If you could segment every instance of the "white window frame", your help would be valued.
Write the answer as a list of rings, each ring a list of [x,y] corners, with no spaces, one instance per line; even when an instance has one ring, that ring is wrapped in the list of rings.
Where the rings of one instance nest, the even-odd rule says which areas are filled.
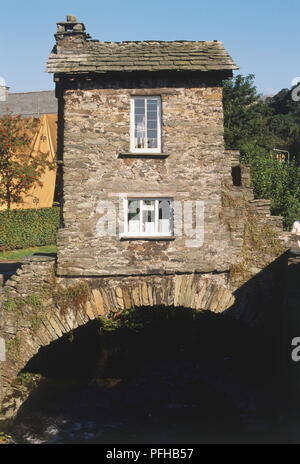
[[[133,153],[161,153],[161,128],[162,124],[161,111],[161,96],[150,96],[140,95],[138,96],[131,96],[131,103],[130,126],[130,151]],[[149,99],[154,99],[158,101],[157,110],[157,148],[136,148],[135,145],[135,101],[142,98],[146,101]],[[145,106],[145,127],[147,131],[147,103]],[[146,138],[147,141],[147,135]]]
[[[124,231],[120,235],[120,237],[142,237],[156,238],[165,237],[174,237],[174,202],[173,198],[169,197],[157,197],[153,198],[149,197],[130,197],[123,199],[124,223]],[[154,207],[155,218],[154,225],[155,229],[154,233],[144,232],[136,232],[130,233],[128,229],[128,202],[134,200],[140,202],[140,214],[139,212],[140,231],[142,227],[142,214],[145,209],[142,202],[148,200],[155,202]],[[159,201],[163,200],[170,201],[170,228],[169,232],[158,232],[159,218]]]

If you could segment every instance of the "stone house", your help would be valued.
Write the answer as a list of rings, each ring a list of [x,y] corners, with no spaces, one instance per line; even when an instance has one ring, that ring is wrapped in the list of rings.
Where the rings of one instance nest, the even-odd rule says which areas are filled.
[[[295,299],[291,288],[299,256],[292,256],[288,261],[285,250],[288,238],[282,230],[282,218],[270,216],[270,200],[254,199],[250,181],[250,166],[239,164],[239,152],[224,150],[222,92],[222,83],[237,67],[220,42],[154,41],[110,43],[91,40],[85,31],[85,26],[70,15],[65,22],[57,23],[56,44],[48,59],[47,70],[54,74],[58,104],[58,160],[63,192],[63,225],[58,234],[57,257],[34,256],[25,260],[18,272],[7,281],[0,297],[0,416],[13,414],[10,396],[12,381],[40,348],[96,318],[103,317],[110,318],[122,311],[140,307],[182,307],[228,314],[251,327],[271,329],[277,341],[282,318],[282,303],[285,293],[294,297],[286,302],[292,313]],[[58,288],[42,307],[40,323],[36,328],[35,314],[24,298],[40,292],[48,283],[52,289],[54,273]],[[17,298],[24,301],[25,309],[22,313],[5,310],[6,298]],[[285,272],[290,286],[285,287]]]
[[[225,223],[221,220],[222,202],[221,193],[223,180],[231,174],[231,157],[224,151],[223,128],[222,81],[232,76],[232,71],[238,68],[220,41],[215,41],[145,41],[113,43],[90,39],[83,24],[70,15],[65,22],[57,23],[56,44],[47,60],[47,71],[54,74],[59,117],[58,152],[59,163],[63,165],[64,227],[58,233],[58,275],[77,276],[99,276],[209,272],[222,272],[229,268],[236,245]]]

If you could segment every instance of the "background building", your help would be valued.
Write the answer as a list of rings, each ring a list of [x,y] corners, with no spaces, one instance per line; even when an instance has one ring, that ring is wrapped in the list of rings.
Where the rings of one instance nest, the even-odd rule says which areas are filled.
[[[39,118],[41,123],[38,132],[32,141],[32,151],[36,153],[40,151],[49,153],[49,160],[56,160],[57,142],[57,101],[54,91],[26,92],[24,93],[9,93],[9,87],[0,84],[0,95],[5,96],[5,98],[0,99],[0,117],[9,112],[12,116],[22,115],[22,117],[30,117]],[[31,208],[40,208],[53,206],[54,201],[59,199],[55,196],[56,176],[56,170],[50,170],[46,168],[45,172],[40,178],[42,186],[37,185],[30,189],[23,198],[23,202],[19,204],[13,204],[12,208],[24,209]],[[1,205],[0,209],[5,209],[6,205]]]

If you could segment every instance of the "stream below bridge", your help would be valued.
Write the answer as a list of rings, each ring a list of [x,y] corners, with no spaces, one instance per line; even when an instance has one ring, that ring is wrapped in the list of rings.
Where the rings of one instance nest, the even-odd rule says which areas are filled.
[[[278,382],[280,374],[269,360],[270,353],[265,353],[252,333],[249,340],[222,326],[213,338],[207,327],[193,334],[179,325],[176,330],[165,336],[164,327],[153,335],[153,329],[134,337],[108,335],[105,344],[96,330],[76,329],[82,332],[78,337],[76,333],[72,343],[66,338],[53,343],[51,349],[44,347],[38,357],[30,362],[24,371],[41,372],[42,381],[21,407],[10,429],[5,430],[11,437],[11,443],[50,444],[84,443],[113,444],[144,444],[259,443],[300,443],[297,426],[291,429],[290,420],[284,411],[282,394]],[[86,356],[79,358],[83,348]]]

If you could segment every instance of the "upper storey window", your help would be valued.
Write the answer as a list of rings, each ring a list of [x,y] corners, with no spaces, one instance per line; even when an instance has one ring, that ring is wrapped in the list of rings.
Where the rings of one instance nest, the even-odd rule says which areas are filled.
[[[161,151],[161,98],[157,96],[139,96],[131,98],[131,152],[143,152],[148,153]]]

